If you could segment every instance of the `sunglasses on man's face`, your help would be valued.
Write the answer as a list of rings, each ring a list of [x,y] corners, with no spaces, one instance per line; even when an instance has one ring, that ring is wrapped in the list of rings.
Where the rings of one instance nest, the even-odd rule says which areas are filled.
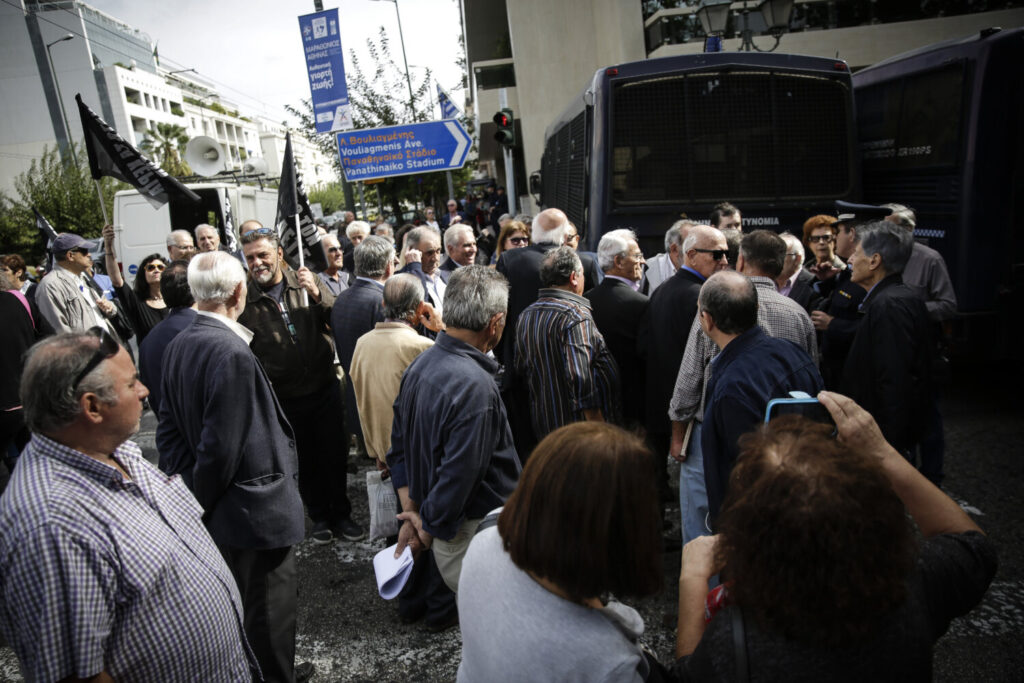
[[[718,261],[722,259],[727,257],[728,251],[726,250],[716,250],[695,248],[694,251],[701,253],[705,253],[710,254],[714,261]]]
[[[120,347],[119,343],[103,328],[99,326],[94,326],[87,331],[87,334],[97,337],[100,341],[99,345],[87,364],[76,376],[72,385],[72,391],[74,391],[86,376],[91,372],[103,361],[116,355]]]

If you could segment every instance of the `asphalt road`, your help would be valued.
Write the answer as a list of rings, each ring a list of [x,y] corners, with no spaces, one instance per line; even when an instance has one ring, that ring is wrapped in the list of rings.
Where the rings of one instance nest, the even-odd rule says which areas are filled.
[[[941,681],[993,681],[1024,680],[1024,527],[1024,400],[1009,387],[993,394],[991,373],[966,372],[942,400],[947,436],[946,489],[998,544],[1001,565],[994,582],[981,604],[954,624],[935,647],[935,679]],[[403,625],[397,618],[396,605],[378,597],[370,560],[384,542],[338,542],[322,547],[306,541],[298,546],[299,598],[297,661],[313,661],[318,669],[313,681],[453,681],[459,660],[461,641],[458,629],[431,635],[419,625]],[[665,588],[660,595],[632,605],[639,609],[646,623],[645,641],[665,663],[670,661],[674,647],[679,551],[665,554]],[[349,476],[348,489],[358,521],[368,524],[365,477],[370,461],[361,461],[358,474]],[[0,681],[20,681],[16,659],[8,647],[0,649]],[[149,455],[153,455],[155,420],[147,413],[137,439]]]

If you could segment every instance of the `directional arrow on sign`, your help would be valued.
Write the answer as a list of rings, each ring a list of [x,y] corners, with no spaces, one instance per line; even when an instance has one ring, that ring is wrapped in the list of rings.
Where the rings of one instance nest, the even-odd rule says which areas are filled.
[[[363,181],[412,174],[459,169],[464,165],[471,143],[471,139],[462,124],[454,119],[371,129],[355,130],[338,133],[336,137],[342,168],[348,181]]]

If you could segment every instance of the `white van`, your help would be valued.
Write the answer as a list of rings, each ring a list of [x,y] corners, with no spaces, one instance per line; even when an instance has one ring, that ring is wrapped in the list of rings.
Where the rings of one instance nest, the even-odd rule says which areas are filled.
[[[135,190],[118,192],[115,196],[113,221],[116,229],[116,249],[126,282],[133,282],[140,263],[147,256],[154,253],[167,257],[166,238],[172,230],[185,229],[194,235],[195,226],[206,223],[219,229],[222,245],[229,245],[227,230],[232,230],[237,241],[238,227],[244,221],[254,219],[269,227],[274,226],[276,218],[277,190],[265,190],[258,187],[213,182],[209,183],[191,183],[186,185],[202,199],[197,204],[186,200],[174,199],[156,209]]]

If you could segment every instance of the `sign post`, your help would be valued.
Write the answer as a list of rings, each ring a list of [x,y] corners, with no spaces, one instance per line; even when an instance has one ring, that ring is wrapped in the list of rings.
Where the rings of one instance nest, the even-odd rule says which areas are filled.
[[[459,169],[464,165],[471,143],[470,137],[460,122],[452,120],[446,120],[360,130],[338,133],[336,137],[342,168],[346,178],[350,182],[421,173]]]
[[[337,7],[328,10],[298,17],[311,91],[311,101],[316,132],[325,133],[351,129],[353,127],[345,77]]]

